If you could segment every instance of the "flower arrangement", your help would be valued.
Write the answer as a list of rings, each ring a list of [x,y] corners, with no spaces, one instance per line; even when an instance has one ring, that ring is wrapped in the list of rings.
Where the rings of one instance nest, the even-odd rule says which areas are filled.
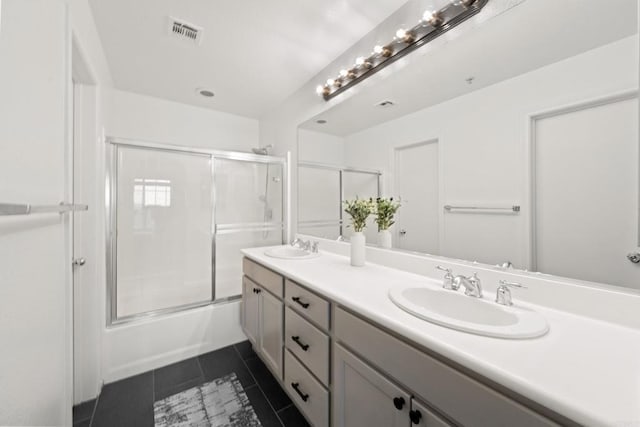
[[[351,216],[352,226],[355,232],[362,232],[366,226],[366,219],[375,211],[375,204],[373,199],[360,199],[357,197],[353,200],[344,201],[344,211]]]
[[[388,199],[384,198],[377,198],[375,205],[375,213],[376,217],[375,221],[378,227],[378,231],[388,230],[395,222],[394,220],[394,216],[402,204],[394,201],[392,197]]]

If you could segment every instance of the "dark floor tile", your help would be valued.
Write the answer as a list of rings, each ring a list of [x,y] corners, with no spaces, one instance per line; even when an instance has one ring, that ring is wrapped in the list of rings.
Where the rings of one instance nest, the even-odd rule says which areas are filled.
[[[282,425],[279,419],[262,392],[258,386],[253,386],[245,390],[247,396],[259,420],[263,427],[281,427]]]
[[[245,361],[260,387],[275,410],[277,411],[292,403],[288,396],[283,390],[279,383],[273,376],[269,370],[260,359],[256,357]]]
[[[162,400],[168,397],[182,392],[194,387],[202,385],[206,382],[202,377],[196,379],[160,390],[155,390],[155,402]]]
[[[200,384],[204,382],[204,378],[197,357],[172,364],[155,370],[154,373],[154,382],[155,400],[159,400],[171,395]],[[185,389],[184,385],[188,385]]]
[[[96,401],[96,399],[91,399],[93,400],[86,401],[77,405],[73,406],[73,420],[74,424],[78,422],[90,419],[93,413]]]
[[[86,420],[78,421],[73,423],[73,427],[90,427],[91,423],[91,419],[84,419]]]
[[[222,377],[231,373],[235,373],[242,386],[246,388],[255,382],[239,355],[232,345],[218,350],[199,356],[199,361],[203,371],[205,382]]]
[[[257,357],[256,353],[254,351],[251,342],[247,340],[236,344],[234,346],[239,353],[241,358],[245,360],[252,358]]]
[[[98,400],[91,427],[142,427],[154,425],[153,396],[153,372],[148,372],[113,383],[104,386]]]
[[[278,412],[278,415],[284,427],[305,427],[309,426],[308,422],[295,406],[296,405],[292,405]]]

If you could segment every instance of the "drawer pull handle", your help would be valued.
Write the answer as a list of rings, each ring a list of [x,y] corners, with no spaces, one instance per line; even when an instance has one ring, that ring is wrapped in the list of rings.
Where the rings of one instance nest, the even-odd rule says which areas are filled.
[[[292,382],[291,385],[293,388],[302,399],[305,403],[308,400],[309,396],[309,395],[302,392],[299,388],[299,383],[295,382]]]
[[[309,348],[309,346],[308,344],[304,344],[300,341],[300,337],[298,336],[291,336],[292,340],[298,344],[302,349],[302,350],[306,352]]]
[[[396,409],[401,410],[402,410],[405,404],[405,399],[402,397],[397,397],[393,399],[393,402]]]
[[[254,293],[258,294],[262,291],[260,289],[256,288],[254,288],[253,291]]]
[[[298,297],[292,297],[292,300],[301,306],[305,309],[306,309],[311,305],[308,303],[301,302],[300,298]]]
[[[409,414],[410,414],[410,419],[413,424],[419,424],[422,417],[422,415],[420,411],[418,410],[411,410]]]

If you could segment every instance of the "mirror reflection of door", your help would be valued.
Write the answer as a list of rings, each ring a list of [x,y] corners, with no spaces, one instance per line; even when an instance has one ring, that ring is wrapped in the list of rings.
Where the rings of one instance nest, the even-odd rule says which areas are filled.
[[[395,149],[395,169],[396,193],[399,197],[401,205],[395,226],[395,247],[406,250],[438,254],[439,250],[439,193],[438,140],[432,140],[426,142]]]
[[[535,222],[534,227],[534,269],[547,273],[591,281],[627,286],[640,283],[640,268],[627,259],[627,254],[638,250],[639,193],[638,110],[638,99],[631,93],[631,97],[613,98],[605,102],[582,106],[544,116],[534,121]]]

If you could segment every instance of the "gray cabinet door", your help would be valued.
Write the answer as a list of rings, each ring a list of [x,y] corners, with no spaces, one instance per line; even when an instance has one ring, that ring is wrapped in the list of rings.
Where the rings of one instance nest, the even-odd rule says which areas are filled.
[[[333,427],[369,427],[374,426],[397,427],[409,427],[410,395],[405,392],[365,363],[339,345],[334,345],[334,370],[333,374],[334,388],[332,395],[333,403]]]
[[[259,294],[260,302],[260,308],[259,313],[260,319],[259,323],[260,335],[259,352],[263,356],[263,360],[271,369],[274,374],[281,380],[282,376],[283,327],[283,302],[266,291],[262,290]]]
[[[243,280],[243,295],[242,318],[242,324],[244,332],[255,347],[259,345],[259,294],[254,292],[260,288],[245,277]]]
[[[450,427],[451,425],[446,422],[431,410],[417,400],[412,397],[411,404],[411,410],[410,417],[412,422],[412,426],[425,427]]]

